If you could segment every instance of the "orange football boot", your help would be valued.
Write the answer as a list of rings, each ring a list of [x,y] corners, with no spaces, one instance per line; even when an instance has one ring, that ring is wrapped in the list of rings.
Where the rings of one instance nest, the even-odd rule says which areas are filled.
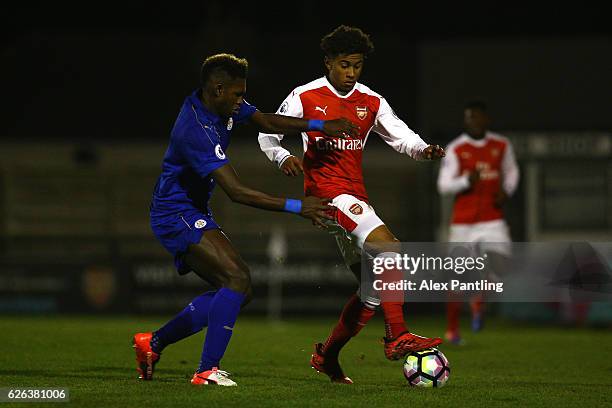
[[[315,344],[315,349],[310,361],[311,367],[319,372],[328,375],[328,376],[332,382],[346,384],[353,384],[352,380],[344,374],[339,364],[337,357],[332,358],[324,356],[322,352],[323,343],[320,343]]]
[[[133,336],[133,347],[136,353],[137,369],[139,375],[139,379],[146,380],[152,380],[155,364],[160,360],[160,354],[153,352],[150,345],[152,336],[152,332],[147,332],[145,333],[138,333]]]
[[[416,335],[406,331],[400,334],[393,339],[383,338],[385,357],[390,360],[399,360],[412,351],[420,351],[435,347],[442,343],[442,339],[437,337],[435,338],[429,338]]]

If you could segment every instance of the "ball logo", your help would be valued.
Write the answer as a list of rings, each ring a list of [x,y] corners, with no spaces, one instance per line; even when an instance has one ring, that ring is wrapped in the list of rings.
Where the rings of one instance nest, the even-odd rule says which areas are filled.
[[[196,227],[194,228],[200,229],[204,228],[207,224],[207,223],[204,219],[200,219],[196,221],[194,225]]]
[[[218,158],[222,160],[224,160],[226,157],[220,145],[218,143],[215,147],[215,153]]]
[[[366,106],[360,107],[361,106],[357,106],[356,109],[357,116],[360,120],[364,120],[367,116],[368,110]]]
[[[358,203],[354,203],[349,209],[350,212],[355,215],[359,215],[363,213],[363,209]]]
[[[233,118],[230,117],[227,124],[227,131],[232,130],[233,126]]]

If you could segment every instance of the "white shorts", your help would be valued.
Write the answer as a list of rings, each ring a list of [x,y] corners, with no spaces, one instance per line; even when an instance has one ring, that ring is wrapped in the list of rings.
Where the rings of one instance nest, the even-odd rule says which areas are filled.
[[[451,224],[449,232],[449,242],[466,242],[477,243],[483,253],[489,251],[499,253],[507,256],[511,256],[511,239],[508,226],[504,220],[500,219],[491,221],[469,224]]]
[[[377,216],[372,206],[365,202],[351,195],[343,194],[334,198],[330,204],[336,208],[335,217],[335,221],[330,221],[328,231],[335,236],[338,246],[347,266],[361,262],[361,251],[365,241],[369,234],[375,229],[385,223]]]

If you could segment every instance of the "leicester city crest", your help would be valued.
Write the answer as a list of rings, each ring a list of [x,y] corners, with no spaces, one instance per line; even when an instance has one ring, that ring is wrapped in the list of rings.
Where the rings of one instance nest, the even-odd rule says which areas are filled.
[[[233,118],[230,117],[227,124],[227,129],[228,131],[232,129],[233,127]]]
[[[226,158],[225,154],[222,149],[220,145],[218,143],[215,147],[215,153],[217,157],[221,160],[223,160]]]
[[[200,229],[204,228],[207,224],[206,220],[202,219],[198,219],[194,224],[195,228]]]

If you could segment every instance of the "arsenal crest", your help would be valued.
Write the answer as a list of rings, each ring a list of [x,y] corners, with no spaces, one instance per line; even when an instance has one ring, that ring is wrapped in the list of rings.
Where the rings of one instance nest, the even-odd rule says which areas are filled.
[[[359,106],[356,107],[356,112],[357,116],[360,120],[364,120],[367,116],[368,110],[366,106],[361,107]]]
[[[358,203],[354,203],[349,209],[349,211],[355,215],[359,215],[362,214],[363,210],[363,209]]]

